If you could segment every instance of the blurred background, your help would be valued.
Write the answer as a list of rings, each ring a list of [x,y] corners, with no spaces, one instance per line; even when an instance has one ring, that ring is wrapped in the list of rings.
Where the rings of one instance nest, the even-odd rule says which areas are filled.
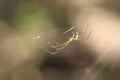
[[[120,32],[120,1],[118,0],[60,0],[0,0],[0,80],[120,80],[120,75],[119,77],[120,71]],[[84,37],[87,37],[92,30],[92,32],[88,39],[78,38],[80,40],[73,41],[66,46],[63,50],[61,50],[56,54],[51,54],[57,51],[51,47],[55,45],[55,41],[62,44],[63,43],[69,41],[72,35],[72,31],[77,32]],[[74,27],[74,30],[72,30],[63,35],[62,33],[72,28],[70,27]],[[85,31],[88,25],[87,33]]]

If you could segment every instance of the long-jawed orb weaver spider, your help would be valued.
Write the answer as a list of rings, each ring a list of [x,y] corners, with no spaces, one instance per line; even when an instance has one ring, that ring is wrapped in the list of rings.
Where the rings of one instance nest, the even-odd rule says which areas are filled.
[[[87,37],[83,37],[85,33],[86,35],[88,28],[88,25],[84,33],[80,34],[78,33],[80,32],[73,32],[72,29],[73,31],[74,27],[72,27],[64,32],[62,33],[64,34],[68,33],[70,31],[72,32],[72,36],[68,39],[69,40],[61,44],[56,41],[54,41],[55,45],[51,45],[52,48],[56,50],[55,52],[52,52],[48,50],[44,50],[47,51],[49,53],[53,54],[57,54],[58,53],[69,45],[71,42],[79,40],[85,40],[89,39],[89,37],[92,31],[90,32],[89,33]]]

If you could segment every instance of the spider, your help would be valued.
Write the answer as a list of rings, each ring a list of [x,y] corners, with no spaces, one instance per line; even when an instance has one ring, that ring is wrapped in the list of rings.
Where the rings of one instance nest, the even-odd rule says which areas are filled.
[[[87,37],[83,37],[84,34],[88,32],[87,31],[88,27],[87,27],[85,32],[80,35],[79,32],[74,32],[72,31],[72,36],[68,39],[69,40],[61,44],[56,41],[54,41],[55,45],[50,46],[56,50],[57,51],[53,52],[46,50],[48,53],[55,54],[59,53],[59,52],[68,46],[71,42],[79,40],[84,40],[88,39],[92,31],[90,32],[89,33]],[[74,27],[71,28],[66,31],[62,33],[65,34],[66,34],[66,33],[74,29]]]

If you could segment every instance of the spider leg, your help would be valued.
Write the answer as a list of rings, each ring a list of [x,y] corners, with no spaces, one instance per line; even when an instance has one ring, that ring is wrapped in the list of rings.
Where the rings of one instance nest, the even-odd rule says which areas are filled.
[[[57,50],[54,52],[52,52],[48,50],[44,49],[43,50],[49,53],[53,54],[57,54],[58,53],[66,47],[68,45],[64,45],[66,46],[60,47],[59,48],[53,47]]]
[[[87,28],[86,28],[85,32],[83,32],[80,36],[79,34],[79,39],[77,40],[85,40],[89,39],[90,35],[91,35],[92,31],[90,31],[87,37],[84,37],[84,35],[88,32],[88,28],[89,24],[87,24]]]
[[[80,35],[78,40],[85,40],[89,39],[90,35],[91,35],[92,31],[90,31],[87,37],[85,37],[82,35]]]
[[[88,25],[89,27],[88,23],[87,26],[85,30],[81,35],[83,35],[87,33],[88,31]]]
[[[51,46],[51,47],[56,49],[57,50],[61,50],[68,46],[70,42],[71,41],[68,41],[58,46]]]
[[[57,46],[61,45],[61,44],[54,40],[54,41]]]
[[[54,55],[55,54],[59,53],[59,51],[52,52],[48,50],[44,49],[42,49],[48,53],[50,53]]]
[[[53,45],[51,47],[55,49],[60,51],[60,50],[62,50],[69,45],[70,42],[72,42],[74,39],[75,38],[76,41],[78,39],[78,32],[76,32],[76,34],[77,35],[76,38],[75,38],[75,33],[74,32],[72,32],[72,37],[70,37],[68,41],[64,42],[65,43],[59,44],[57,41],[55,41],[56,45]],[[77,39],[76,38],[77,38]]]
[[[62,33],[63,34],[65,34],[74,29],[74,27],[71,27],[71,28]]]
[[[86,40],[89,39],[90,36],[92,32],[91,30],[86,38],[85,37]]]
[[[58,49],[58,50],[62,48],[63,47],[67,46],[70,42],[74,40],[75,34],[73,31],[72,33],[72,37],[69,38],[69,40],[61,44],[60,45],[57,41],[53,41],[57,44],[56,45],[52,45],[52,48]],[[77,34],[78,33],[76,33],[76,34]]]

